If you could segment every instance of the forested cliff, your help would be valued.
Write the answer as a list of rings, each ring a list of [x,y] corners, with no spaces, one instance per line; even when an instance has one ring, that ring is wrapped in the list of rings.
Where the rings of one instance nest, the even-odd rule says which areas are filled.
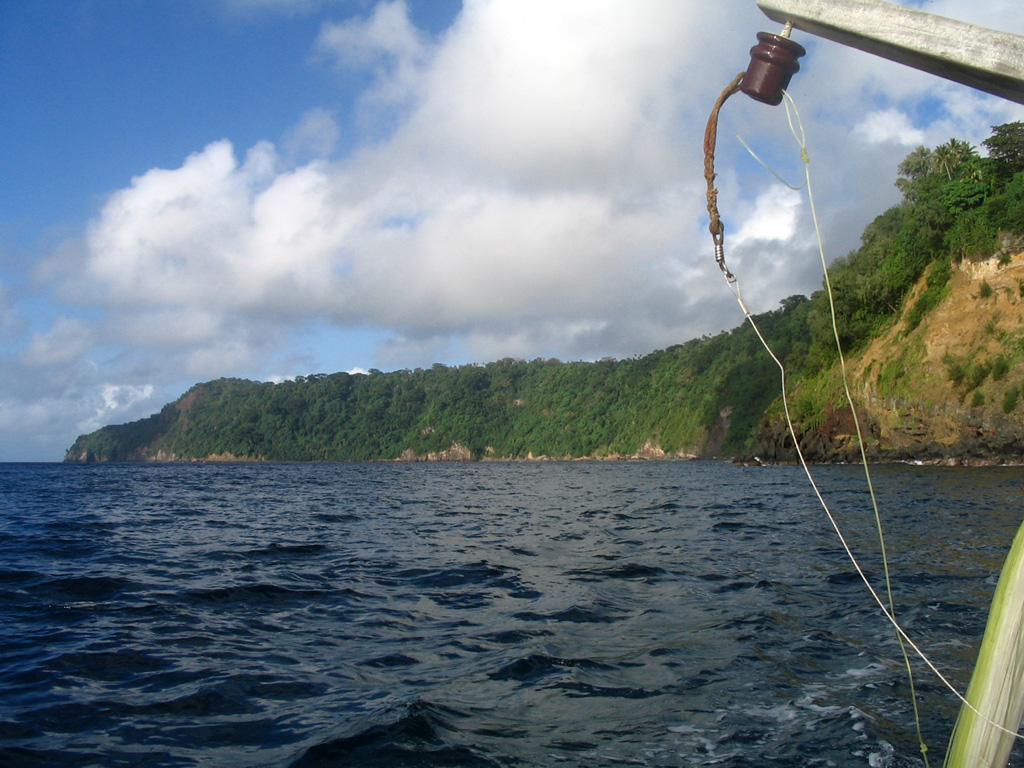
[[[635,359],[568,364],[553,360],[506,360],[480,365],[352,374],[316,375],[276,384],[226,379],[199,384],[155,416],[130,424],[107,427],[78,439],[67,455],[70,460],[164,460],[214,458],[255,458],[273,460],[371,460],[409,458],[464,459],[635,455],[688,455],[740,449],[776,394],[762,385],[771,372],[758,342],[748,327],[727,334],[692,342]],[[791,313],[780,311],[764,318],[779,346],[792,345],[786,334],[800,327]]]
[[[244,459],[287,460],[348,460],[702,456],[729,455],[775,461],[793,459],[792,442],[782,427],[778,370],[746,322],[735,329],[632,359],[577,362],[504,360],[484,365],[312,376],[276,384],[227,379],[198,384],[152,417],[124,425],[109,426],[75,440],[66,461]],[[956,138],[936,149],[917,148],[900,166],[897,182],[904,199],[865,228],[861,247],[830,267],[838,331],[871,458],[952,461],[1024,460],[1024,181],[1024,122],[997,126],[985,143],[986,157]],[[827,293],[819,291],[809,298],[794,295],[755,320],[787,369],[798,438],[814,460],[855,460],[852,421],[842,388]]]

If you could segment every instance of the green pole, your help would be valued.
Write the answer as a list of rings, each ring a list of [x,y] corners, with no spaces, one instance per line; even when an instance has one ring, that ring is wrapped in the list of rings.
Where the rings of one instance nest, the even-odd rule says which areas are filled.
[[[1016,535],[998,581],[978,657],[966,697],[971,706],[963,704],[954,728],[944,764],[945,768],[1005,768],[1024,714],[1024,523]]]

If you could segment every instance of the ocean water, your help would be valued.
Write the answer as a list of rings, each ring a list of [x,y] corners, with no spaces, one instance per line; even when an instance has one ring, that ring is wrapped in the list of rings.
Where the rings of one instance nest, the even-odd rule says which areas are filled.
[[[906,678],[893,632],[872,602],[797,467],[747,468],[714,462],[365,464],[0,465],[0,766],[921,766]],[[899,614],[908,631],[958,686],[966,687],[998,572],[1022,516],[1024,469],[875,467]],[[820,467],[815,475],[872,581],[880,582],[881,567],[865,484],[856,467]],[[933,765],[939,765],[959,703],[918,663],[918,698]]]

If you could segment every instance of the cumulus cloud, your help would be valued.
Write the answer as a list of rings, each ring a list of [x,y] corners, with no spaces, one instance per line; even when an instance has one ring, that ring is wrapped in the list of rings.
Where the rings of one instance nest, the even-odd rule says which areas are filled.
[[[103,406],[97,414],[97,418],[101,421],[110,414],[120,411],[138,402],[148,400],[153,394],[153,386],[148,384],[143,386],[104,384],[101,389]]]
[[[154,169],[133,180],[130,187],[113,195],[87,233],[87,276],[104,289],[107,300],[123,305],[196,301],[217,303],[245,290],[248,254],[238,248],[250,215],[254,190],[269,185],[273,180],[274,150],[268,145],[259,145],[250,151],[248,163],[239,167],[230,143],[222,140],[189,157],[182,167],[174,170]]]
[[[455,162],[476,175],[503,177],[523,186],[542,187],[632,185],[679,175],[689,141],[678,133],[690,105],[696,102],[709,73],[686,31],[723,21],[717,6],[650,1],[638,13],[635,6],[601,0],[587,4],[499,1],[466,3],[461,20],[424,76],[424,102],[395,138],[395,150],[427,153],[439,166]],[[682,81],[686,70],[703,73],[699,80]]]
[[[175,169],[153,169],[110,198],[87,235],[87,287],[135,318],[125,335],[136,345],[191,347],[193,370],[214,359],[245,361],[248,347],[239,318],[294,324],[313,320],[391,328],[394,334],[381,353],[388,360],[442,353],[455,343],[478,354],[599,354],[596,343],[611,343],[610,354],[644,351],[671,334],[681,340],[728,322],[728,308],[707,316],[707,300],[721,286],[694,278],[710,263],[700,232],[699,140],[705,112],[716,91],[696,29],[730,29],[731,5],[652,1],[639,6],[614,0],[552,4],[542,0],[470,0],[444,40],[430,44],[412,25],[405,2],[380,2],[370,16],[324,26],[314,46],[341,68],[373,72],[375,97],[408,110],[390,137],[337,162],[285,163],[271,144],[256,144],[241,161],[228,140],[212,143]],[[910,116],[926,98],[937,102],[931,133],[983,123],[1001,110],[986,99],[931,83],[921,92],[922,75],[895,75],[891,64],[867,59],[841,77],[842,88],[884,103],[874,110],[839,106],[811,126],[832,139],[842,125],[850,155],[840,173],[857,174],[856,184],[888,184],[892,172],[867,159],[879,145],[894,145],[884,162],[930,137]],[[731,242],[739,264],[770,253],[771,274],[796,276],[791,288],[769,282],[784,294],[814,289],[814,258],[786,268],[796,255],[809,256],[807,211],[800,196],[766,176],[723,182],[723,202],[740,222]],[[291,158],[302,148],[327,155],[338,129],[325,110],[313,110],[286,137],[284,151]],[[739,108],[766,140],[785,139],[781,119]],[[822,48],[805,67],[845,67],[853,53]],[[827,201],[825,215],[838,215],[846,201]],[[809,97],[831,105],[812,79]],[[722,61],[723,84],[737,63]],[[743,64],[748,37],[736,42]],[[629,340],[607,329],[630,327]],[[635,321],[647,311],[659,320]],[[709,72],[696,81],[683,73]],[[224,349],[228,328],[235,345]]]
[[[861,140],[869,144],[876,144],[894,142],[905,147],[914,147],[923,143],[925,136],[924,132],[913,125],[909,116],[901,110],[893,108],[882,110],[874,111],[866,115],[854,128],[852,133]]]
[[[134,318],[122,334],[135,345],[216,345],[231,318],[274,316],[287,323],[320,318],[395,328],[392,349],[450,335],[483,336],[470,347],[500,352],[501,340],[544,339],[553,351],[571,356],[604,328],[646,305],[681,323],[689,295],[666,298],[657,264],[678,258],[700,208],[699,189],[688,170],[696,131],[683,138],[693,87],[679,80],[679,71],[698,57],[680,47],[679,29],[696,22],[677,2],[652,3],[639,14],[633,6],[607,1],[586,5],[501,1],[469,3],[442,47],[429,56],[402,3],[381,3],[370,18],[325,27],[317,44],[349,67],[387,65],[378,75],[381,92],[408,93],[412,81],[419,96],[414,110],[390,139],[337,163],[318,161],[289,168],[268,143],[254,146],[241,161],[229,141],[214,142],[174,169],[152,169],[111,197],[87,232],[84,290]],[[321,111],[306,116],[289,138],[335,136],[330,117]],[[700,9],[696,14],[712,24],[719,12]]]
[[[401,104],[414,99],[421,81],[422,70],[432,56],[433,48],[410,21],[406,4],[403,0],[385,0],[377,5],[369,19],[356,19],[324,25],[316,41],[315,49],[334,64],[339,70],[348,71],[369,70],[376,76],[375,86],[363,96],[364,105],[379,107]]]
[[[381,62],[398,65],[397,69],[414,66],[423,58],[425,46],[418,31],[409,20],[407,7],[403,0],[386,0],[378,4],[369,19],[355,19],[339,23],[329,23],[324,26],[315,44],[323,52],[335,58],[338,67],[378,66]]]
[[[768,188],[758,196],[750,213],[745,216],[742,226],[732,242],[738,246],[752,240],[764,240],[787,241],[793,237],[798,223],[798,216],[803,199],[798,191],[781,185]]]

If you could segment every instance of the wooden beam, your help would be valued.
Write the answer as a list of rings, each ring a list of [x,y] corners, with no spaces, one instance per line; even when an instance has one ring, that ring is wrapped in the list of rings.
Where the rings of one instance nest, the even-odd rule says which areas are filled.
[[[758,7],[771,19],[781,24],[792,23],[795,28],[1019,103],[1024,104],[1024,36],[992,30],[879,0],[757,0]]]

